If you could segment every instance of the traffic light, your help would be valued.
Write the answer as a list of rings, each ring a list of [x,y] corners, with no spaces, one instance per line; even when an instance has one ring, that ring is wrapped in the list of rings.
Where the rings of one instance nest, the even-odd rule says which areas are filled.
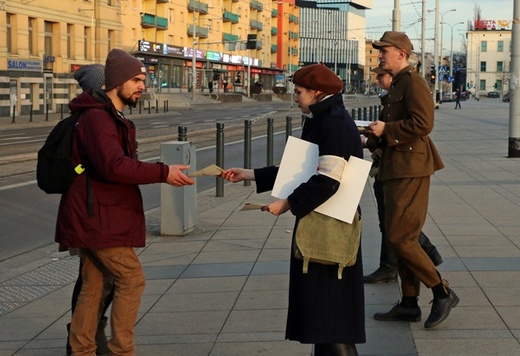
[[[430,80],[432,84],[435,84],[436,78],[436,73],[435,69],[433,69],[431,70],[430,79],[432,80]]]

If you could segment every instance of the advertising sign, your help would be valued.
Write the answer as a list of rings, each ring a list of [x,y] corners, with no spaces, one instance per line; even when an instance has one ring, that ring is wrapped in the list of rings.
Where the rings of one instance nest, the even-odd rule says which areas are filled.
[[[36,71],[41,72],[42,70],[42,65],[41,61],[29,60],[22,60],[8,59],[8,61],[7,66],[8,70],[27,71]]]

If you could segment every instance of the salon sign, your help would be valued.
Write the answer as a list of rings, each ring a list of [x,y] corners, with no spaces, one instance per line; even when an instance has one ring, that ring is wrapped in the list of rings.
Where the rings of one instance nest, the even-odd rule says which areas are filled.
[[[41,72],[42,70],[42,65],[41,61],[33,60],[22,60],[8,59],[7,66],[8,70],[27,71],[34,71]]]

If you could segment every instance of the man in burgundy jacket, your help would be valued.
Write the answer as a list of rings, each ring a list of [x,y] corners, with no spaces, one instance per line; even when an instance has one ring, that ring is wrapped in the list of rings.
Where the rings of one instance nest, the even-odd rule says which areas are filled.
[[[96,355],[95,335],[99,318],[104,276],[112,277],[116,286],[111,315],[112,338],[108,346],[113,355],[135,355],[134,327],[145,282],[143,269],[133,248],[145,246],[145,218],[139,184],[166,183],[176,186],[190,185],[195,183],[183,173],[190,166],[140,162],[136,156],[136,131],[133,123],[125,118],[122,112],[126,104],[134,107],[145,87],[146,70],[142,62],[122,50],[114,49],[108,55],[105,67],[105,90],[87,91],[71,101],[69,105],[72,112],[82,112],[74,133],[73,156],[76,164],[81,164],[86,170],[77,176],[68,190],[61,198],[58,215],[55,239],[65,247],[80,249],[83,284],[72,319],[70,334],[70,342],[74,355]]]

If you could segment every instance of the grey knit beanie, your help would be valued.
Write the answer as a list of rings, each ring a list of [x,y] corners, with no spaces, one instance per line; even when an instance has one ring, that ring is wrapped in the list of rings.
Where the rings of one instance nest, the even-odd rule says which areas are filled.
[[[105,78],[104,74],[105,66],[100,64],[90,64],[88,65],[84,65],[77,69],[74,74],[74,78],[79,84],[83,90],[83,91],[87,91],[91,89],[96,89],[101,88],[104,84]]]
[[[105,91],[109,91],[121,85],[130,79],[140,74],[146,74],[146,68],[142,62],[125,51],[118,49],[112,49],[107,56],[105,68]]]

